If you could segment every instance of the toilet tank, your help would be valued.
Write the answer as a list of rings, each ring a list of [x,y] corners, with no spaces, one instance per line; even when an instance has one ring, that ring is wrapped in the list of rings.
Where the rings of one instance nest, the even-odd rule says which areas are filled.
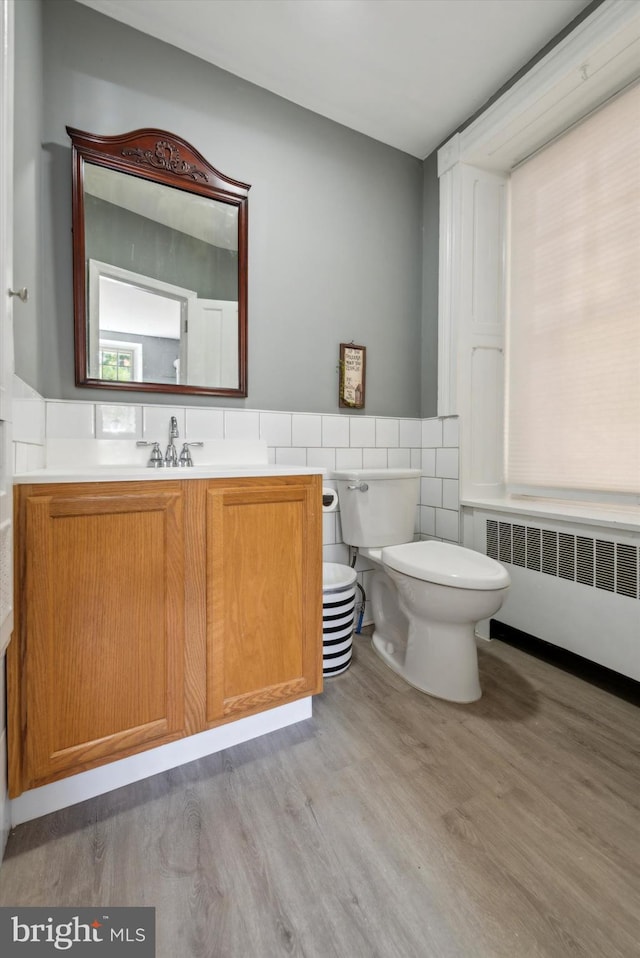
[[[347,544],[360,547],[380,547],[413,541],[420,486],[420,469],[352,469],[334,472],[332,476],[337,482],[343,540]]]

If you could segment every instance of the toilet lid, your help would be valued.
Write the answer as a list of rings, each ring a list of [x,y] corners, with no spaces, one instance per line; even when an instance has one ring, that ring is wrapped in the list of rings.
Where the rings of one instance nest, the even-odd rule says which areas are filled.
[[[422,580],[459,588],[479,590],[493,590],[505,588],[510,585],[510,578],[506,569],[498,562],[473,550],[437,541],[421,541],[386,547],[382,549],[382,558],[383,564],[397,571]]]

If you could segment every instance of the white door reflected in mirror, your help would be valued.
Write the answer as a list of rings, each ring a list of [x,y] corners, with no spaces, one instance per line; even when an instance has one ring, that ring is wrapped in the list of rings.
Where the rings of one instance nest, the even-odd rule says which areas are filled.
[[[238,388],[238,304],[234,301],[200,299],[195,292],[108,264],[89,260],[88,376],[107,382],[141,382],[174,385],[184,384],[209,387]]]

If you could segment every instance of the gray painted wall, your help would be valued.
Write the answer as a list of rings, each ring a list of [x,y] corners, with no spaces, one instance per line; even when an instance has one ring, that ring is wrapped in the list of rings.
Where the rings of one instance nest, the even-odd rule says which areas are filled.
[[[337,367],[339,342],[352,341],[367,346],[367,415],[421,416],[422,162],[325,119],[70,0],[43,4],[43,148],[29,157],[42,169],[42,304],[38,346],[47,359],[39,380],[27,363],[22,342],[16,371],[48,398],[159,401],[157,396],[79,389],[74,386],[71,263],[71,149],[65,125],[109,135],[147,126],[163,128],[185,137],[220,171],[252,185],[249,202],[249,397],[243,401],[195,400],[203,404],[337,413]]]
[[[238,252],[218,247],[90,195],[85,195],[85,251],[88,259],[94,259],[197,292],[200,298],[226,300],[238,300]]]

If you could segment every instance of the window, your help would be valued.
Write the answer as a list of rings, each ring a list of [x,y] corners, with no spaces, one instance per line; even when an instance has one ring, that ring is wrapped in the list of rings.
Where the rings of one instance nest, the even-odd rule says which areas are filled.
[[[510,491],[554,496],[602,498],[640,494],[640,84],[625,91],[511,173],[510,190],[510,286],[507,337],[506,476]]]
[[[103,380],[122,382],[140,381],[142,377],[142,344],[138,343],[104,339],[100,339],[98,353],[98,368],[99,378]]]
[[[133,368],[133,351],[129,349],[118,349],[114,351],[101,349],[99,366],[100,370],[100,379],[111,381],[131,381]]]

